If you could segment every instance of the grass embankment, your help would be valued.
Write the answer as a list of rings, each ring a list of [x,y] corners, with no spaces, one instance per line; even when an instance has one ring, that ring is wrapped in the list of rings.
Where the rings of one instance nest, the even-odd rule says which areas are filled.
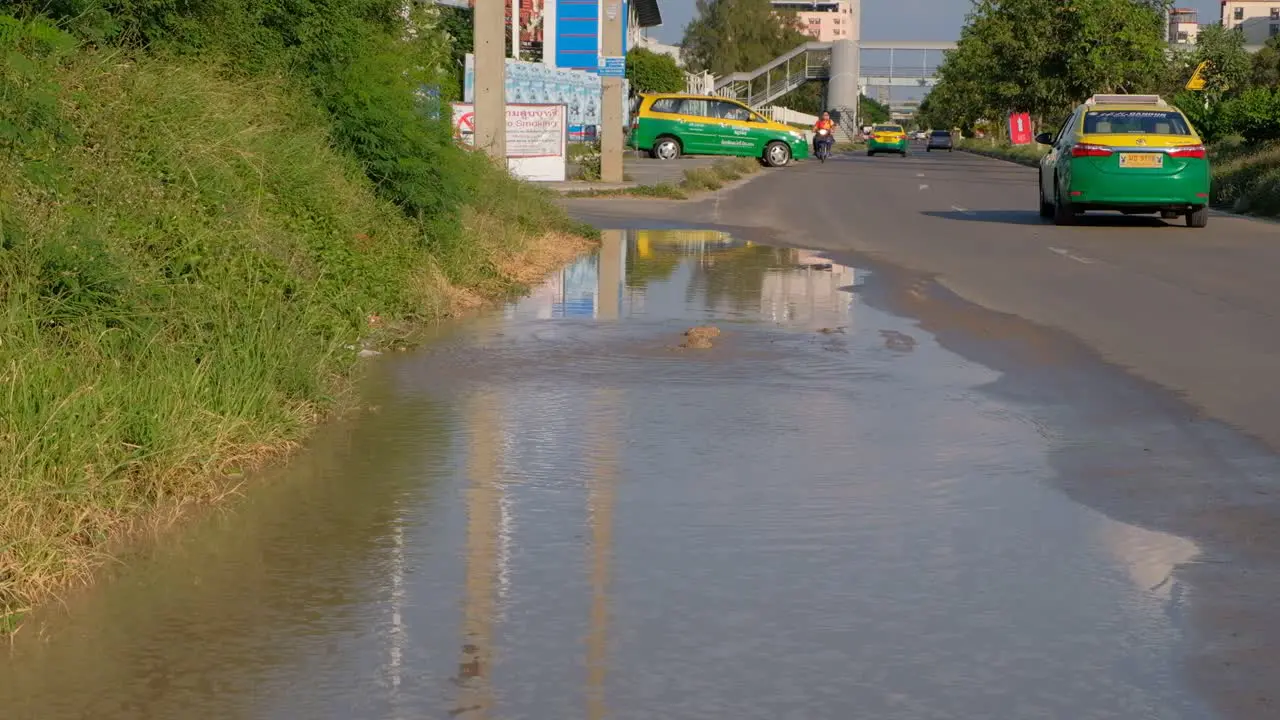
[[[334,146],[329,121],[310,99],[283,80],[234,78],[213,65],[79,50],[52,52],[59,38],[45,31],[0,61],[0,365],[0,629],[13,626],[26,609],[101,568],[120,539],[179,517],[184,509],[231,493],[242,471],[293,448],[316,422],[340,404],[362,348],[400,344],[416,324],[512,291],[584,249],[587,241],[542,191],[520,182],[482,158],[459,151],[451,171],[475,188],[447,247],[423,230],[433,222],[380,195],[364,166]]]
[[[1280,217],[1280,144],[1247,145],[1237,141],[1226,141],[1212,146],[1210,155],[1213,178],[1211,194],[1213,204],[1224,210],[1263,217]]]
[[[959,141],[956,145],[956,149],[966,152],[991,157],[1032,167],[1038,166],[1040,160],[1047,151],[1045,147],[1037,144],[1023,145],[1018,146],[981,139],[966,138]]]
[[[564,193],[564,197],[615,197],[624,196],[684,200],[699,192],[719,190],[729,183],[760,171],[761,165],[756,159],[738,157],[717,160],[709,167],[692,168],[684,171],[682,180],[678,183],[663,183],[622,188],[572,191]]]
[[[1280,143],[1256,145],[1246,144],[1238,139],[1232,139],[1210,146],[1210,159],[1212,174],[1211,205],[1222,210],[1262,217],[1280,217]],[[993,157],[1029,166],[1035,168],[1047,150],[1043,145],[1014,146],[982,140],[962,140],[958,148],[967,152]]]

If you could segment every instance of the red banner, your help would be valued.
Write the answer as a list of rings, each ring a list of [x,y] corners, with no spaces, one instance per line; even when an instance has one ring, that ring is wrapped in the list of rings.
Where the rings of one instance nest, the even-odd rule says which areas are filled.
[[[1027,113],[1013,113],[1009,117],[1010,140],[1012,144],[1017,145],[1031,144],[1033,141],[1033,136],[1030,115]]]

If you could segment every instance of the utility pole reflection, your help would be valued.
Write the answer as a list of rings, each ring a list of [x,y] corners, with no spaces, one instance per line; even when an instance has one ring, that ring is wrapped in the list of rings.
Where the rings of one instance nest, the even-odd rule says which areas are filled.
[[[493,690],[491,684],[493,626],[496,612],[495,587],[500,571],[499,537],[502,497],[501,478],[503,455],[499,439],[502,429],[498,398],[494,392],[486,390],[473,395],[468,401],[466,426],[470,429],[468,467],[470,483],[467,493],[468,527],[465,586],[464,637],[457,681],[461,688],[458,706],[452,715],[470,720],[487,720],[493,705]]]
[[[589,420],[594,438],[590,448],[593,473],[589,481],[588,509],[591,538],[589,553],[590,576],[592,595],[587,653],[588,682],[587,689],[587,720],[602,720],[607,715],[604,692],[608,660],[609,593],[613,542],[613,513],[618,472],[619,417],[624,394],[617,388],[604,388],[596,391]]]
[[[597,317],[604,320],[617,320],[620,316],[624,277],[625,249],[624,231],[616,230],[607,230],[602,232],[602,245],[599,253],[598,268],[598,283],[597,294],[599,299]]]

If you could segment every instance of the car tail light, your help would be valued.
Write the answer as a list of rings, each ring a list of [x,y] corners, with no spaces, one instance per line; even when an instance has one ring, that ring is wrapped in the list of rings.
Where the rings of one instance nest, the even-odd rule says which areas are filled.
[[[1206,148],[1202,145],[1192,145],[1167,149],[1167,153],[1172,157],[1185,158],[1205,159],[1207,156]]]
[[[1113,154],[1112,148],[1106,146],[1087,144],[1082,144],[1072,147],[1072,157],[1107,157]]]

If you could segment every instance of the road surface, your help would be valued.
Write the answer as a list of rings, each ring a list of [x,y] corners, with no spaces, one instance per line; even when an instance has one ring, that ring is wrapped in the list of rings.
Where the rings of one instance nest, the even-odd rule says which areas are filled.
[[[575,201],[569,207],[584,219],[651,227],[655,219],[678,225],[710,224],[765,242],[825,250],[838,261],[879,267],[885,273],[925,277],[989,313],[917,318],[926,330],[958,335],[960,345],[975,339],[1009,340],[1007,351],[973,350],[988,367],[1003,368],[1019,357],[1060,353],[1067,344],[1124,370],[1166,397],[1165,415],[1181,417],[1185,427],[1208,427],[1216,422],[1256,440],[1274,456],[1280,445],[1280,225],[1222,214],[1213,216],[1207,229],[1187,229],[1182,222],[1104,214],[1087,216],[1079,227],[1055,227],[1037,216],[1037,169],[964,153],[925,153],[917,146],[909,157],[846,155],[822,165],[807,163],[768,173],[747,185],[694,203]],[[1170,472],[1137,481],[1113,468],[1064,486],[1068,494],[1115,517],[1198,540],[1217,557],[1182,569],[1200,594],[1196,676],[1232,717],[1280,717],[1274,690],[1280,683],[1280,604],[1270,599],[1280,597],[1280,476],[1243,464],[1223,475]],[[1031,325],[1062,333],[1064,346],[1027,347],[1044,341],[1017,342]],[[912,287],[897,287],[898,309],[911,307]],[[1054,397],[1066,405],[1077,388],[1063,386]],[[1127,413],[1122,402],[1112,417],[1117,420]],[[1205,446],[1204,453],[1232,454]]]

